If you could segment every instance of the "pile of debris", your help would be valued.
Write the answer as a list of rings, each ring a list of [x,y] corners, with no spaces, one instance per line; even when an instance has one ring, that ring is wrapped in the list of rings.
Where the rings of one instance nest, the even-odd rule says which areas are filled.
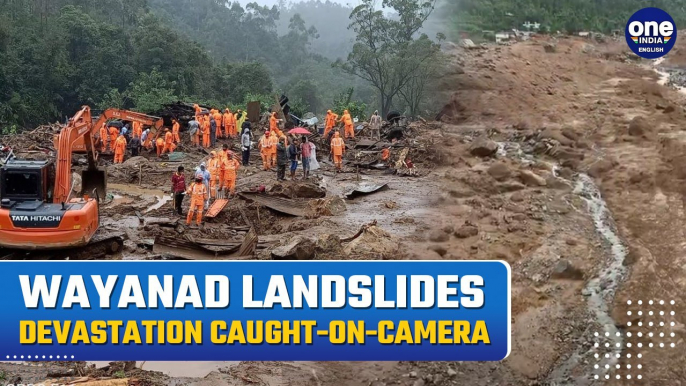
[[[18,134],[4,135],[0,138],[0,144],[5,147],[13,150],[15,155],[21,154],[22,158],[35,159],[42,159],[54,152],[54,140],[64,126],[55,122],[54,124],[42,125],[33,130],[20,132]]]

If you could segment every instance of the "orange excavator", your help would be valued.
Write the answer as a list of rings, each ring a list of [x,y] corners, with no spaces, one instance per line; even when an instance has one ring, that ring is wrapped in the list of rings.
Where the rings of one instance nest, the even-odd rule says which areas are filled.
[[[120,251],[124,240],[119,236],[95,235],[99,227],[99,199],[106,194],[106,172],[97,168],[97,153],[93,145],[96,131],[108,120],[119,119],[134,121],[158,128],[163,124],[162,119],[134,112],[115,109],[106,110],[93,122],[90,107],[84,106],[68,123],[56,138],[57,160],[51,161],[10,160],[0,168],[0,248],[24,250],[48,250],[78,248],[96,243],[105,245],[110,253]],[[82,197],[72,198],[74,187],[71,168],[73,152],[80,152],[79,144],[83,144],[83,150],[87,152],[88,168],[82,172]]]

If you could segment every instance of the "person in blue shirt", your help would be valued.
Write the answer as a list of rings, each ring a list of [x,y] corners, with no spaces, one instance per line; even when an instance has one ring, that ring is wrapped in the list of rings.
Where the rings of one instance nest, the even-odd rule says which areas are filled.
[[[211,177],[210,173],[207,169],[205,164],[203,161],[197,169],[196,167],[195,175],[201,175],[203,178],[203,182],[206,186],[208,193],[210,190],[210,181]],[[209,209],[209,195],[208,198],[205,203],[205,209]]]

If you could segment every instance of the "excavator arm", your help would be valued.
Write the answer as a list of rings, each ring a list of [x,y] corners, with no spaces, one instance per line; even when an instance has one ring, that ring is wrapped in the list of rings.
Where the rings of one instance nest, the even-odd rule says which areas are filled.
[[[97,169],[97,154],[94,144],[95,133],[107,120],[118,119],[140,123],[146,126],[152,126],[157,133],[164,123],[161,118],[127,110],[113,109],[107,109],[99,116],[96,122],[92,121],[91,112],[89,106],[83,106],[81,110],[70,120],[67,126],[60,132],[55,145],[57,152],[55,189],[53,202],[60,203],[67,202],[72,188],[72,179],[71,168],[73,152],[86,152],[88,161],[88,169],[82,173],[82,192],[90,192],[94,189],[103,197],[106,192],[106,172]]]

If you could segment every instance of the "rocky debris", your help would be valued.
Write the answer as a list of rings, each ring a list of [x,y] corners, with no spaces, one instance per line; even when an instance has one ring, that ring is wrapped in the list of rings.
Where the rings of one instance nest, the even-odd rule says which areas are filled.
[[[326,189],[314,184],[305,182],[286,182],[273,185],[269,192],[270,194],[293,199],[296,198],[322,198],[326,197]]]
[[[318,237],[316,244],[316,248],[318,252],[334,253],[338,253],[342,249],[342,245],[340,237],[336,235],[330,234],[323,234]]]
[[[123,165],[128,166],[139,167],[137,166],[141,165],[149,163],[148,159],[142,156],[135,156],[137,157],[132,157],[124,161]]]
[[[539,137],[543,138],[556,140],[560,144],[564,146],[573,146],[576,140],[573,140],[564,135],[562,131],[552,128],[548,128],[541,132]]]
[[[573,266],[569,260],[564,259],[560,259],[556,264],[553,270],[552,277],[560,279],[583,280],[583,272]]]
[[[495,142],[487,138],[479,138],[473,142],[469,149],[471,154],[475,156],[482,157],[490,157],[495,155],[498,149],[498,144]]]
[[[329,197],[331,198],[318,199],[309,201],[309,205],[312,213],[312,217],[331,216],[335,216],[343,214],[347,209],[345,201],[339,197]]]
[[[287,244],[276,248],[271,251],[272,260],[311,260],[315,258],[316,254],[316,243],[309,239],[301,236],[296,236]]]
[[[557,52],[557,48],[556,44],[552,43],[546,43],[544,46],[544,51],[547,53],[553,53]]]
[[[81,192],[82,188],[82,178],[80,174],[78,173],[72,173],[73,193],[77,194]]]
[[[620,164],[614,159],[602,159],[591,166],[588,170],[588,174],[592,177],[597,178],[602,176],[609,171],[610,171]]]
[[[642,136],[650,131],[650,123],[645,117],[641,116],[637,116],[630,122],[628,130],[628,134],[632,136]]]
[[[456,230],[454,234],[457,238],[464,239],[475,236],[477,236],[479,232],[479,230],[477,226],[467,221],[461,227]]]
[[[361,235],[345,245],[344,253],[350,255],[382,255],[389,256],[397,253],[400,244],[387,232],[377,226],[370,226],[365,228]]]
[[[525,170],[520,172],[519,177],[522,182],[528,186],[537,187],[547,186],[547,181],[543,177],[539,176],[531,171]]]
[[[501,182],[506,180],[510,178],[512,174],[511,170],[507,164],[502,162],[499,162],[492,165],[488,170],[488,174],[496,180]]]

